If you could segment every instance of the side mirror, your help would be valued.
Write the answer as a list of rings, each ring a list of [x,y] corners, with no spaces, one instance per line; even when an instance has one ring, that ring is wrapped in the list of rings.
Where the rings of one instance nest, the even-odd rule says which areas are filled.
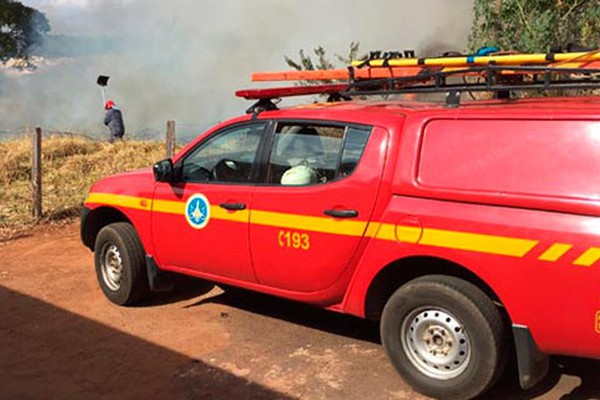
[[[153,169],[154,177],[157,182],[165,182],[170,183],[174,181],[174,168],[173,163],[171,159],[165,159],[154,164]]]

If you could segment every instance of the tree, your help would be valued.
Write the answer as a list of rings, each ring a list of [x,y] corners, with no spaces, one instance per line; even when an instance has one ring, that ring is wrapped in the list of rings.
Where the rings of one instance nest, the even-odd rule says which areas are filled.
[[[332,69],[336,68],[336,64],[327,58],[325,49],[321,46],[319,46],[312,50],[317,59],[313,59],[310,55],[307,55],[303,49],[299,50],[299,59],[296,61],[287,56],[283,57],[288,66],[298,71],[311,70],[319,70]],[[348,53],[344,56],[338,54],[334,54],[336,60],[340,63],[342,68],[348,66],[354,60],[364,58],[363,56],[359,56],[359,42],[350,42]],[[315,82],[302,81],[299,85],[304,85],[315,84]],[[332,82],[327,80],[325,81],[317,81],[320,83],[330,83]]]
[[[0,0],[0,60],[5,60],[12,57],[22,58],[26,58],[34,47],[41,44],[45,36],[50,30],[50,25],[45,15],[36,9],[26,6],[17,1],[11,0]]]
[[[600,2],[585,0],[474,0],[474,16],[469,44],[472,51],[484,46],[496,46],[503,50],[516,50],[524,52],[546,52],[555,47],[560,46],[564,48],[569,44],[573,44],[594,49],[599,47],[600,33]]]

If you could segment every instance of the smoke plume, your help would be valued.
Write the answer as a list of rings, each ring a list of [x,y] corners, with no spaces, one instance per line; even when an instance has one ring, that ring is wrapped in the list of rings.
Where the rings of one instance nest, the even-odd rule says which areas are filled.
[[[309,50],[322,45],[332,57],[336,53],[345,54],[351,41],[360,41],[361,51],[414,49],[421,56],[430,49],[441,51],[465,49],[472,16],[472,1],[424,0],[385,0],[381,1],[327,0],[280,1],[276,0],[170,0],[63,0],[51,2],[47,0],[23,1],[47,14],[55,35],[41,52],[46,59],[37,70],[30,74],[0,73],[0,132],[7,132],[26,125],[39,125],[50,129],[103,134],[105,130],[101,123],[103,115],[101,91],[95,82],[99,74],[111,76],[107,94],[122,108],[128,132],[162,132],[166,120],[175,119],[183,133],[196,134],[214,123],[242,113],[250,104],[233,96],[234,90],[254,86],[249,80],[251,71],[287,69],[282,55],[295,57],[299,49]]]

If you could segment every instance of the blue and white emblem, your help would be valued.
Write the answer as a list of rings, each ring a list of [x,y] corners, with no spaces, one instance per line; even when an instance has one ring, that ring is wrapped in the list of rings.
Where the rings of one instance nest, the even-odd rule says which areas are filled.
[[[210,204],[208,200],[205,195],[199,194],[194,194],[188,199],[186,203],[185,214],[186,219],[190,226],[196,229],[201,229],[205,227],[208,223],[210,219]]]

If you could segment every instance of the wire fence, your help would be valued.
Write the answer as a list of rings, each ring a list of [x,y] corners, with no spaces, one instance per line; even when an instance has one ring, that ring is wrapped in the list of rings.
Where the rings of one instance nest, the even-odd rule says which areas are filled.
[[[177,122],[177,132],[176,143],[179,145],[184,145],[191,141],[215,123],[181,123]],[[157,125],[149,127],[127,132],[125,137],[134,140],[161,141],[165,140],[165,125]],[[95,133],[72,131],[50,127],[44,127],[43,133],[43,137],[58,136],[66,136],[83,138],[94,141],[105,141],[109,138],[107,133]],[[5,141],[22,138],[28,136],[28,126],[24,125],[13,129],[7,130],[0,129],[0,141]]]
[[[31,204],[32,216],[35,221],[39,221],[43,217],[42,180],[43,169],[42,162],[43,138],[57,136],[75,138],[81,138],[92,141],[100,141],[101,139],[84,134],[75,132],[64,132],[60,131],[44,130],[40,127],[31,128],[27,127],[19,137],[28,137],[31,141],[31,180],[30,184],[31,190]],[[165,127],[161,136],[165,142],[165,149],[166,147],[165,157],[170,158],[173,156],[176,148],[176,125],[175,121],[167,121]],[[158,131],[154,139],[158,139],[159,136]]]

